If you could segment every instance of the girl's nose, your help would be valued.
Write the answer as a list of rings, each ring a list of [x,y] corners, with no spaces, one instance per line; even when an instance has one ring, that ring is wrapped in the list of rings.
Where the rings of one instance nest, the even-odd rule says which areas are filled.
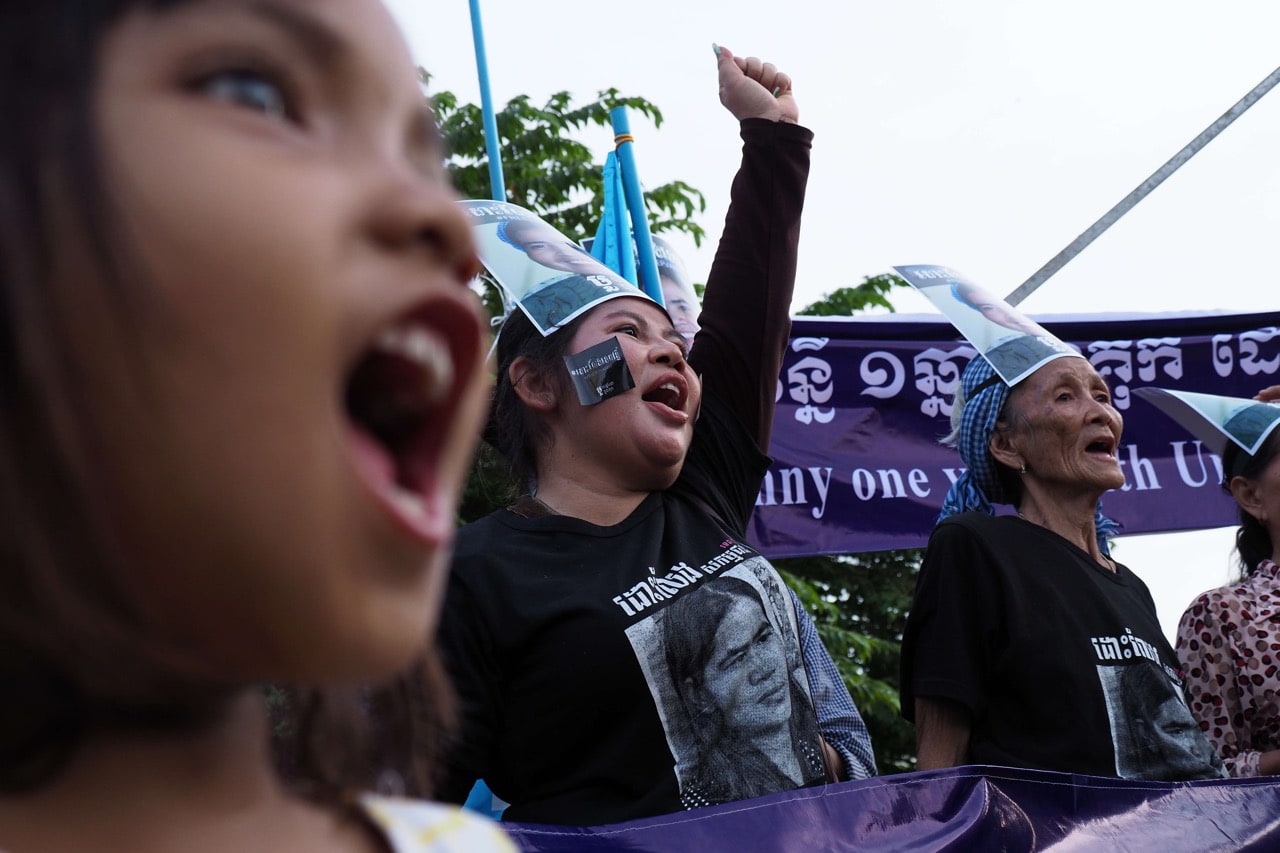
[[[370,229],[375,240],[390,251],[420,254],[424,261],[437,263],[449,269],[463,282],[471,281],[480,271],[471,227],[454,191],[442,174],[439,178],[427,177],[408,168],[388,176],[376,199]]]

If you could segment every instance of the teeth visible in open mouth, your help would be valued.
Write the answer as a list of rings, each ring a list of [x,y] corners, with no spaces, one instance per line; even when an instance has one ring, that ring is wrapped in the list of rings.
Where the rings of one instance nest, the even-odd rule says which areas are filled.
[[[439,336],[420,326],[395,326],[384,330],[377,338],[375,346],[385,352],[408,360],[421,368],[425,379],[424,388],[427,402],[434,403],[441,401],[448,393],[454,382],[454,367],[452,357],[447,345]]]
[[[425,502],[419,494],[401,489],[397,489],[392,492],[392,498],[398,507],[408,518],[426,518],[427,510]]]

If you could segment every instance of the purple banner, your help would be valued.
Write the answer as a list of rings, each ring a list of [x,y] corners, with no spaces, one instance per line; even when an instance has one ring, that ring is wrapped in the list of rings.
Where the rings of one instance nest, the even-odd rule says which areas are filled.
[[[1140,782],[996,767],[962,767],[889,776],[793,791],[693,811],[600,827],[572,827],[505,824],[523,851],[623,851],[724,850],[830,851],[1109,850],[1280,850],[1280,785],[1274,777],[1183,783]]]
[[[778,386],[778,404],[770,453],[774,460],[758,498],[749,533],[752,543],[768,556],[835,554],[924,546],[951,482],[963,469],[957,452],[937,443],[950,429],[951,405],[964,367],[975,351],[941,315],[888,316],[868,318],[796,318]],[[1078,348],[1107,380],[1125,425],[1119,456],[1127,485],[1103,497],[1104,511],[1121,524],[1121,535],[1234,525],[1234,503],[1219,487],[1221,460],[1155,406],[1131,394],[1145,385],[1248,397],[1267,385],[1280,383],[1280,313],[1259,314],[1081,315],[1033,318],[1056,336]]]

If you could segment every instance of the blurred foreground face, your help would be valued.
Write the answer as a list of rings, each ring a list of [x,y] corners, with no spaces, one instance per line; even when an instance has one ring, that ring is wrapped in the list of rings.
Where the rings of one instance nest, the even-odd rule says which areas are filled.
[[[230,0],[184,4],[168,12],[134,11],[103,40],[96,100],[108,187],[139,265],[141,299],[128,305],[122,322],[73,249],[56,277],[73,331],[82,343],[88,402],[108,450],[100,471],[115,497],[106,512],[119,536],[143,614],[178,660],[198,672],[229,681],[270,678],[320,682],[376,677],[407,665],[433,626],[453,532],[456,502],[479,432],[484,402],[485,327],[466,283],[477,268],[470,234],[444,174],[442,149],[402,38],[382,5],[364,0]]]

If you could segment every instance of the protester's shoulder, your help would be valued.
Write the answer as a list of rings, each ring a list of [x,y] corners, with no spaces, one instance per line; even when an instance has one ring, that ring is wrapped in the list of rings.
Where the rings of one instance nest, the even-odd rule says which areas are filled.
[[[1245,584],[1235,583],[1203,591],[1193,599],[1184,613],[1202,617],[1205,613],[1219,621],[1227,621],[1231,614],[1237,613],[1246,608],[1253,602],[1253,597]]]
[[[458,807],[422,801],[366,794],[359,798],[358,803],[371,822],[381,831],[390,850],[394,853],[513,853],[517,849],[511,840],[494,821]]]
[[[479,553],[491,548],[493,544],[511,533],[512,528],[507,522],[507,518],[514,518],[513,514],[505,508],[500,508],[459,528],[456,533],[455,558],[474,553]]]
[[[519,558],[526,534],[511,523],[522,520],[503,507],[458,529],[455,539],[450,567],[450,587],[459,594],[463,589],[490,589],[495,582],[500,585],[505,573],[521,562]]]

